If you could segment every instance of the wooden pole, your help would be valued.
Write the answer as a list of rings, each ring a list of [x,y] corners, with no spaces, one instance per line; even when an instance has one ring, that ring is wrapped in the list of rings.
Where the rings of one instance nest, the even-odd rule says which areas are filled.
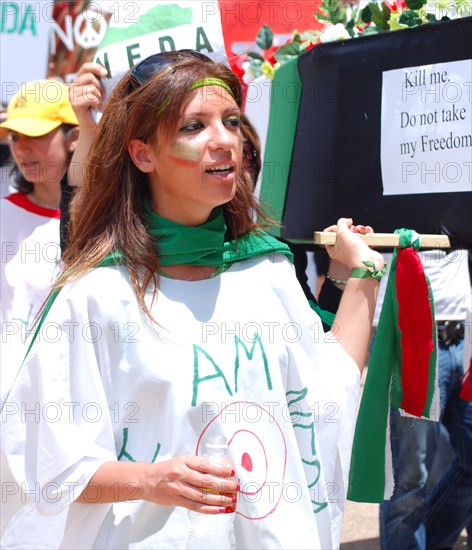
[[[364,235],[358,235],[364,240],[368,246],[373,248],[378,247],[399,247],[399,234],[381,233],[369,233]],[[445,248],[450,248],[450,244],[449,237],[445,235],[420,235],[420,248],[440,249]],[[336,242],[336,233],[332,232],[317,232],[314,233],[314,244],[321,245],[334,245]]]

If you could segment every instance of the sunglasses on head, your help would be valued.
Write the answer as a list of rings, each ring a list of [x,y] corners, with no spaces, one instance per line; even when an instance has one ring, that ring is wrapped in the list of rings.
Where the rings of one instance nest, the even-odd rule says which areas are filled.
[[[212,62],[212,60],[207,56],[195,50],[186,49],[169,52],[165,52],[151,55],[136,65],[132,70],[130,76],[130,80],[133,90],[144,84],[154,75],[167,66],[175,63],[179,61],[193,58],[206,62]]]

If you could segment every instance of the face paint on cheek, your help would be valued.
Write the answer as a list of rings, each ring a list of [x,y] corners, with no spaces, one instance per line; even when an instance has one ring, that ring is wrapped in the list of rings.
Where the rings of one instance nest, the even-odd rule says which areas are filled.
[[[198,164],[200,157],[200,150],[197,148],[189,145],[183,144],[175,143],[171,145],[171,153],[170,157],[178,164],[185,166],[194,167]]]

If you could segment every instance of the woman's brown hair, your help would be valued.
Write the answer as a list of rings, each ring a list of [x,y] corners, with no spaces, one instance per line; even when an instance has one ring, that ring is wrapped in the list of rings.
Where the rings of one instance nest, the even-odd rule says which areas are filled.
[[[56,287],[61,287],[68,281],[77,279],[98,265],[109,253],[121,251],[141,308],[150,316],[144,297],[149,284],[154,283],[154,297],[157,291],[159,259],[152,239],[147,230],[144,214],[144,203],[149,194],[146,175],[137,169],[128,152],[128,144],[135,138],[156,146],[157,133],[162,141],[169,140],[175,131],[177,123],[189,99],[189,90],[196,81],[206,78],[219,78],[229,86],[238,106],[242,107],[242,90],[237,78],[225,65],[190,57],[178,60],[162,69],[141,86],[136,87],[129,72],[116,86],[107,103],[86,163],[83,184],[78,190],[71,204],[71,229],[69,245],[63,255],[64,271]],[[228,238],[237,238],[259,227],[255,220],[261,216],[253,190],[253,183],[247,170],[241,170],[234,198],[224,206]]]

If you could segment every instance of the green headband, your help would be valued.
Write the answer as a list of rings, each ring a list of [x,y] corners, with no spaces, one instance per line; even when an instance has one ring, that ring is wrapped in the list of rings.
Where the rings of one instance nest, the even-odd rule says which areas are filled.
[[[219,86],[223,88],[230,93],[233,98],[234,98],[233,92],[229,86],[222,80],[218,78],[214,78],[210,77],[211,78],[206,78],[198,80],[189,88],[189,92],[202,87],[207,86]],[[157,112],[158,117],[164,111],[168,104],[166,101],[160,107]]]
[[[198,80],[191,86],[189,92],[199,88],[207,86],[219,86],[223,88],[234,97],[234,93],[233,92],[226,82],[218,78],[209,77],[211,78],[205,78]]]

